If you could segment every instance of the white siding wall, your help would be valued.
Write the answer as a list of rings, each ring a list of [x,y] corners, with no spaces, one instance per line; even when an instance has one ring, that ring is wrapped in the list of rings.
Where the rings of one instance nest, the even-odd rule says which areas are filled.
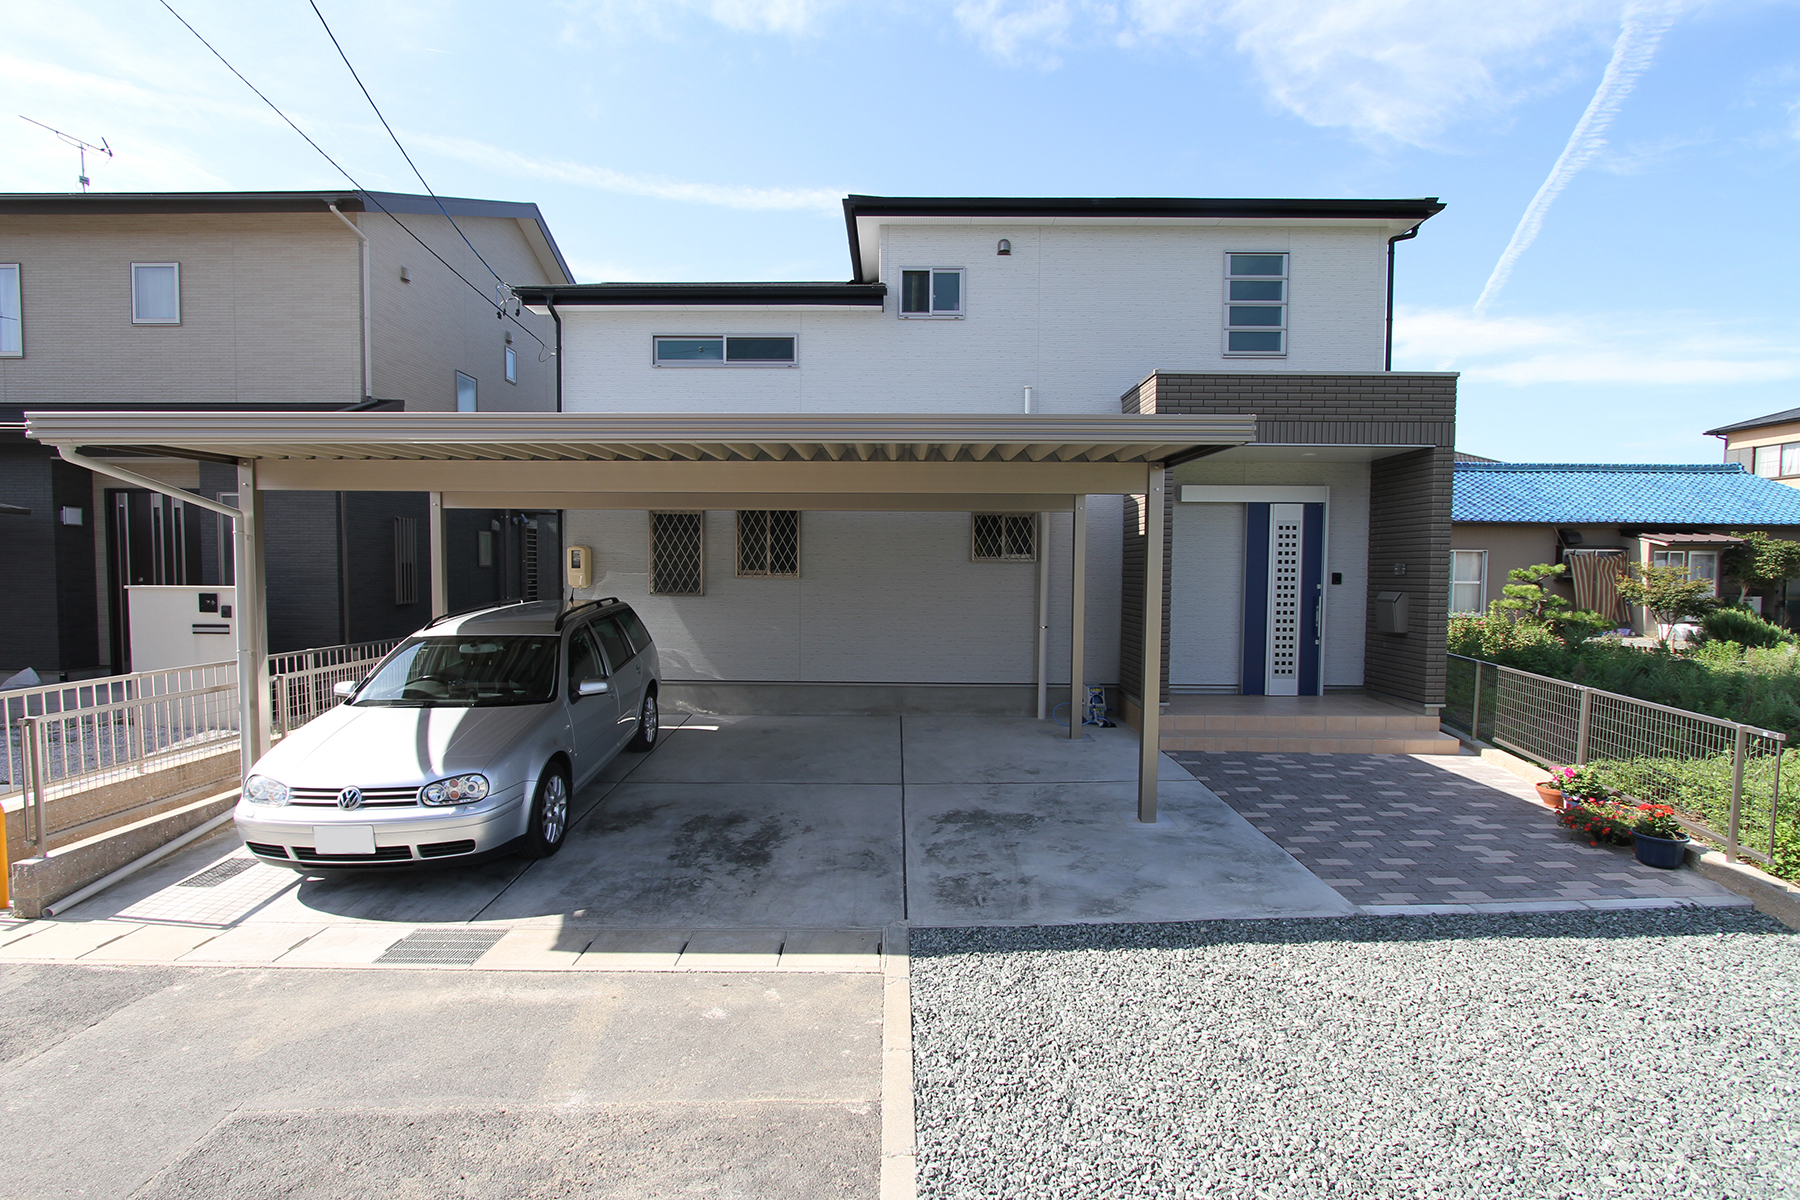
[[[1242,505],[1182,503],[1174,504],[1171,582],[1170,686],[1235,686],[1240,680],[1243,586],[1244,510]],[[1324,680],[1326,686],[1362,686],[1368,582],[1369,466],[1362,463],[1234,463],[1228,459],[1204,459],[1172,469],[1170,485],[1302,485],[1331,487],[1327,518],[1326,602]],[[1343,584],[1330,584],[1332,572],[1342,572]]]
[[[706,526],[706,594],[699,596],[653,596],[648,593],[648,520],[643,512],[571,511],[565,517],[567,543],[592,546],[595,564],[594,587],[577,593],[576,600],[616,595],[635,606],[657,638],[665,675],[676,680],[962,683],[1029,683],[1033,682],[1036,566],[1029,563],[975,563],[969,559],[969,517],[959,513],[910,514],[810,512],[801,515],[801,578],[739,578],[735,572],[735,518],[731,512],[708,512]],[[1100,554],[1092,554],[1087,650],[1090,680],[1108,683],[1117,677],[1117,583],[1106,589]],[[1067,681],[1069,517],[1052,516],[1052,679]],[[1090,547],[1120,516],[1090,515]]]
[[[1006,413],[1021,411],[1023,387],[1033,386],[1036,412],[1116,414],[1119,395],[1153,370],[1372,371],[1382,364],[1385,242],[1380,230],[1364,229],[896,225],[881,234],[882,272],[893,290],[883,311],[619,311],[564,307],[564,409],[571,411]],[[695,598],[647,597],[644,514],[571,512],[566,541],[594,545],[599,570],[593,595],[619,595],[641,606],[665,651],[670,678],[1026,683],[1032,678],[1032,568],[968,563],[966,515],[806,514],[801,581],[738,580],[732,572],[730,513],[709,517],[709,595]],[[1282,360],[1222,357],[1224,254],[1234,250],[1285,250],[1291,254],[1290,355]],[[1122,503],[1119,497],[1093,497],[1089,506],[1087,682],[1117,681]],[[1328,654],[1327,682],[1361,682],[1361,586],[1366,560],[1367,470],[1339,467],[1360,481],[1345,505],[1334,504],[1333,545],[1348,602],[1332,610],[1331,629],[1356,627],[1354,640]],[[793,368],[655,368],[650,364],[653,334],[796,334],[799,365]],[[898,271],[916,266],[966,269],[966,320],[899,320]],[[1053,517],[1051,680],[1067,680],[1068,517]],[[1339,482],[1301,469],[1257,468],[1284,482]],[[1360,512],[1359,523],[1339,530],[1340,508]],[[993,253],[1001,236],[1013,243],[1008,258]]]

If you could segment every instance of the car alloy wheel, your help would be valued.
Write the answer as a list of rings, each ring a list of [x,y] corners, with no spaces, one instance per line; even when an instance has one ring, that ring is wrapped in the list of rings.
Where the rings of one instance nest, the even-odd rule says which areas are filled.
[[[561,840],[567,823],[568,803],[568,785],[561,772],[554,772],[545,781],[541,817],[541,837],[548,846],[558,844]]]
[[[655,694],[647,692],[642,703],[637,730],[630,744],[631,749],[645,751],[653,749],[659,733],[659,711]]]

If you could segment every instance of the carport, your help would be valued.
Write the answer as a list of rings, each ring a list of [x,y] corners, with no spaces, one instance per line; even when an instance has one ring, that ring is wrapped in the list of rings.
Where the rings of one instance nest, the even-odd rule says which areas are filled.
[[[232,519],[236,538],[239,660],[244,765],[252,763],[269,745],[271,722],[262,537],[263,493],[280,490],[427,492],[432,498],[432,609],[446,609],[442,514],[447,508],[751,510],[1072,512],[1070,738],[1080,739],[1085,625],[1085,508],[1089,495],[1142,496],[1140,530],[1149,547],[1164,543],[1166,468],[1256,439],[1254,415],[901,415],[478,413],[148,413],[99,411],[27,413],[27,436],[52,446],[75,465],[181,499]],[[233,464],[239,473],[236,509],[133,472],[119,460],[91,458],[94,451],[196,459]],[[1160,696],[1164,612],[1162,555],[1150,553],[1143,574],[1141,679],[1120,681],[1140,697]],[[1138,747],[1137,817],[1156,822],[1159,705],[1143,704]]]

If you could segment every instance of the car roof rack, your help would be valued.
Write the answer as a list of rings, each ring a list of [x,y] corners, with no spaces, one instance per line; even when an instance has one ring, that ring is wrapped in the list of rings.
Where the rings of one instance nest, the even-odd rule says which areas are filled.
[[[579,603],[571,606],[558,615],[553,628],[557,631],[561,630],[568,619],[585,609],[594,608],[602,608],[620,603],[619,597],[608,597]]]
[[[504,602],[491,602],[452,612],[446,613],[431,620],[423,628],[428,629],[449,620],[482,612],[527,604],[533,602],[524,600],[517,600]]]

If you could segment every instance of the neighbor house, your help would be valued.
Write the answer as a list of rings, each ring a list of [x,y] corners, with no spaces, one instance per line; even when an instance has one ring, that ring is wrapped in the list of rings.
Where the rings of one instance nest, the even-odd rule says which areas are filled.
[[[933,464],[1142,455],[1156,446],[1071,446],[1029,430],[1062,417],[1157,414],[1254,418],[1253,445],[1207,446],[1169,461],[1165,522],[1152,523],[1135,495],[1035,496],[999,506],[941,496],[928,512],[799,497],[699,509],[676,496],[567,504],[565,541],[591,549],[591,576],[571,597],[622,596],[655,628],[671,695],[737,711],[915,710],[1031,712],[1033,687],[1068,685],[1075,646],[1043,631],[1082,625],[1080,683],[1103,686],[1127,715],[1140,703],[1146,531],[1160,523],[1166,620],[1164,691],[1305,695],[1366,688],[1421,707],[1442,704],[1455,376],[1389,371],[1393,248],[1443,207],[1436,200],[1001,199],[849,197],[845,202],[851,279],[831,283],[597,284],[519,288],[527,308],[558,317],[565,414],[681,414],[731,437],[737,419],[779,413],[919,423],[934,415],[1019,421],[1016,442],[851,445],[850,457],[876,465],[916,460],[923,480]],[[819,462],[846,452],[824,443],[743,448],[719,443],[651,454]],[[1076,547],[1086,590],[1070,591]]]
[[[25,666],[52,677],[127,670],[131,660],[125,603],[131,585],[228,585],[233,565],[220,518],[181,500],[86,471],[23,436],[22,413],[64,410],[262,412],[377,410],[546,411],[556,405],[553,321],[527,312],[497,320],[496,276],[511,284],[566,284],[572,279],[535,204],[352,192],[0,195],[0,499],[31,511],[7,522],[6,563],[14,591],[0,633],[0,677]],[[430,616],[428,510],[424,493],[327,492],[283,495],[268,505],[269,637],[274,650],[397,637]],[[535,595],[559,554],[554,514],[485,511],[452,513],[447,530],[451,602],[466,605],[506,595]],[[236,492],[236,469],[226,462],[137,453],[132,471],[214,500]]]
[[[1706,431],[1707,435],[1720,437],[1724,443],[1724,460],[1729,463],[1737,463],[1758,476],[1779,481],[1789,486],[1800,487],[1800,407],[1722,426]]]
[[[1613,583],[1631,565],[1677,566],[1720,587],[1722,554],[1752,529],[1789,539],[1800,539],[1800,493],[1748,472],[1743,464],[1546,464],[1457,461],[1449,605],[1451,613],[1479,613],[1499,597],[1511,570],[1541,563],[1564,564],[1569,570],[1554,586],[1577,607],[1599,612],[1641,632],[1649,632],[1644,613],[1623,603]]]

